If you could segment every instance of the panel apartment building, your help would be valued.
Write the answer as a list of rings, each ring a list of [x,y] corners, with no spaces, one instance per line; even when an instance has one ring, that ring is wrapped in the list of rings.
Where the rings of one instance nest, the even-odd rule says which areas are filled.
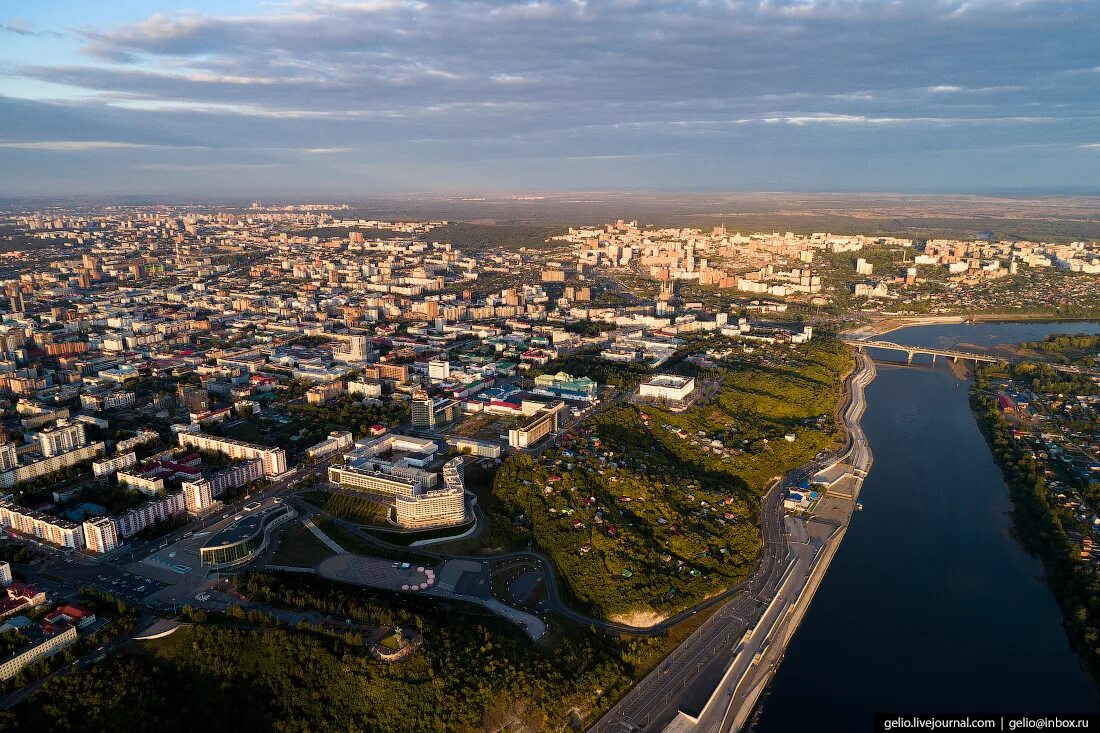
[[[207,435],[200,432],[181,432],[177,435],[180,447],[223,453],[236,461],[244,461],[258,458],[262,461],[264,476],[271,477],[287,472],[287,463],[285,451],[281,448],[276,448],[252,444],[232,439]]]
[[[15,531],[63,547],[78,549],[85,546],[83,530],[80,525],[61,518],[17,506],[12,495],[8,494],[0,497],[0,527],[10,528]]]

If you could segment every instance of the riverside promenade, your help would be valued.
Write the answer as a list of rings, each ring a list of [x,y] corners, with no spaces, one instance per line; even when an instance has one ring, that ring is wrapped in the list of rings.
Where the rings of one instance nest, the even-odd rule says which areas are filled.
[[[844,535],[872,457],[860,421],[866,406],[865,388],[875,377],[874,363],[866,354],[856,354],[856,369],[848,378],[846,400],[839,416],[847,437],[845,449],[827,460],[793,472],[769,494],[777,496],[806,478],[819,484],[830,482],[814,516],[807,520],[763,512],[766,560],[770,555],[769,572],[734,596],[667,657],[665,661],[640,681],[589,730],[599,733],[635,731],[721,731],[740,730],[770,678]]]
[[[791,543],[796,552],[784,583],[765,615],[738,652],[729,671],[696,724],[685,728],[670,726],[670,730],[692,730],[724,733],[742,730],[783,658],[787,644],[799,626],[846,532],[855,509],[862,483],[874,460],[860,422],[866,407],[865,388],[875,378],[874,362],[865,354],[858,354],[859,366],[852,380],[852,395],[842,417],[851,438],[848,451],[832,466],[822,470],[814,478],[815,483],[825,486],[826,493],[813,517],[804,522],[800,519],[787,519],[798,526]]]

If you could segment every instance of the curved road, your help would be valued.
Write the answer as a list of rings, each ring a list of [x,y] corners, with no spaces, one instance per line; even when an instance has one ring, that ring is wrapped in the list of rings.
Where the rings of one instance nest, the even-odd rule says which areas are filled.
[[[452,559],[468,560],[481,563],[514,560],[522,560],[537,566],[545,582],[549,604],[554,612],[574,622],[592,626],[606,632],[648,637],[657,636],[701,611],[725,602],[745,589],[757,596],[777,580],[788,553],[787,540],[783,523],[782,501],[786,488],[802,481],[818,472],[823,467],[843,459],[855,446],[851,427],[845,424],[845,446],[836,453],[799,468],[772,484],[765,496],[761,507],[760,522],[764,553],[753,576],[701,602],[651,626],[639,627],[593,617],[571,607],[563,600],[554,563],[547,555],[529,550],[487,555],[454,555],[421,548],[411,548],[386,542],[362,530],[360,526],[308,505],[313,514],[322,514],[366,541],[385,550],[411,553],[441,561]],[[847,377],[844,400],[839,413],[846,419],[852,406],[852,381],[862,373],[863,369],[856,369]]]

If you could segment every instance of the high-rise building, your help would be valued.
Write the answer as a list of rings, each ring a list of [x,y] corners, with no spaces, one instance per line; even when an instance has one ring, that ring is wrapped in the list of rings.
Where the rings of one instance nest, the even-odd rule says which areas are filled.
[[[210,408],[209,395],[206,389],[201,387],[195,387],[182,384],[177,384],[177,397],[181,406],[193,413],[203,413],[208,412]]]
[[[415,428],[429,429],[434,428],[435,424],[434,402],[430,396],[422,390],[418,390],[413,393],[411,404],[411,415],[412,423]]]
[[[87,548],[91,551],[101,553],[109,552],[117,548],[119,544],[117,529],[114,521],[108,517],[100,517],[88,520],[82,524]]]
[[[344,342],[336,346],[333,350],[333,357],[335,361],[342,362],[358,362],[365,361],[369,354],[369,346],[367,336],[358,334],[354,334],[346,337]]]
[[[0,446],[0,471],[5,471],[15,468],[18,464],[18,456],[14,444],[10,443],[5,443]]]
[[[0,330],[0,351],[8,353],[17,351],[24,348],[26,343],[26,335],[22,328],[13,327]]]
[[[49,457],[75,450],[87,444],[83,423],[69,423],[59,421],[55,427],[45,429],[35,434],[34,439],[42,456]]]
[[[446,360],[432,360],[428,362],[428,376],[433,382],[439,380],[444,380],[450,378],[450,363]]]
[[[6,561],[0,561],[0,586],[5,587],[5,588],[11,584],[13,580],[10,564]]]
[[[185,496],[186,506],[187,510],[192,513],[201,513],[213,505],[213,493],[211,483],[205,479],[200,479],[199,481],[189,482],[183,482],[182,487]]]

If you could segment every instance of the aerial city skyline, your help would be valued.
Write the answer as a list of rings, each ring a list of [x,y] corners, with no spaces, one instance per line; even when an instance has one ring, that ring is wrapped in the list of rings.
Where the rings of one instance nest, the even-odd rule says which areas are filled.
[[[0,8],[0,692],[0,731],[464,733],[768,733],[940,729],[1087,729],[1100,725],[1100,7],[1090,0],[249,0],[123,3],[55,0]]]
[[[1097,5],[1073,0],[887,3],[863,1],[589,3],[583,2],[379,2],[100,3],[55,2],[8,6],[0,15],[1,162],[10,173],[4,194],[173,194],[226,196],[247,188],[255,194],[600,190],[755,190],[1081,193],[1100,190],[1099,74],[1093,31],[1100,23]]]

